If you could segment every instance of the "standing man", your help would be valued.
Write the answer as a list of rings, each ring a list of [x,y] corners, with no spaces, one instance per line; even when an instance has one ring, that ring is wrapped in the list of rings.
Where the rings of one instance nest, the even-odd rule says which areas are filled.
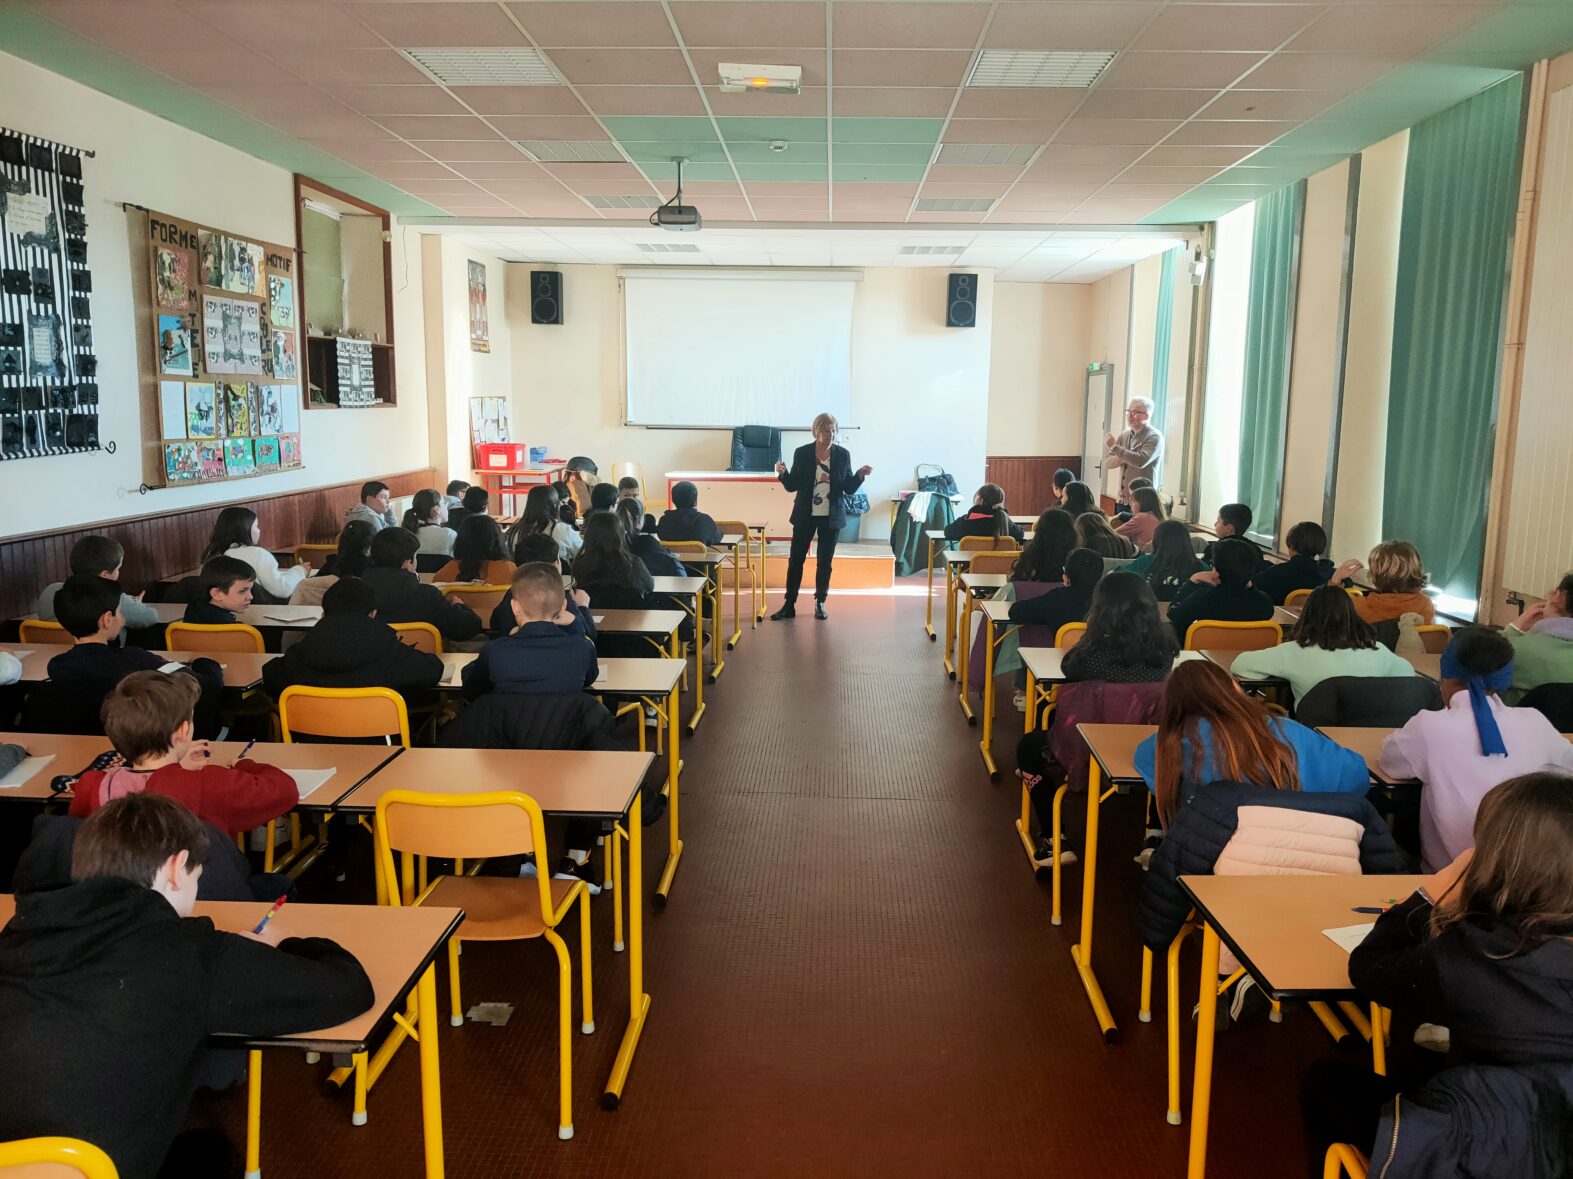
[[[1157,472],[1162,459],[1163,439],[1162,434],[1148,424],[1153,407],[1152,399],[1138,396],[1129,401],[1126,412],[1127,429],[1116,438],[1113,434],[1105,436],[1106,465],[1121,469],[1116,511],[1128,513],[1131,500],[1131,481],[1138,478],[1146,478],[1156,490],[1158,486]]]

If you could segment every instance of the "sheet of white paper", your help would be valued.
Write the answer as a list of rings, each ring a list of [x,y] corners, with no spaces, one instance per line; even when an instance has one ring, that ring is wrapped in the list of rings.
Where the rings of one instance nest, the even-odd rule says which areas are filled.
[[[55,760],[55,754],[35,757],[27,757],[4,776],[0,776],[0,789],[15,788],[23,786],[38,773]]]
[[[33,194],[13,194],[8,197],[5,209],[7,231],[20,237],[31,234],[42,236],[47,234],[50,205],[46,198]]]
[[[605,622],[605,615],[592,615],[592,621],[598,626]]]
[[[24,660],[35,653],[34,649],[13,649],[8,652],[19,660]]]
[[[300,798],[304,799],[334,776],[337,771],[336,766],[324,769],[284,769],[297,784]]]
[[[460,665],[455,663],[446,665],[441,682],[448,683],[456,683],[461,682],[462,672]]]
[[[1374,926],[1375,922],[1370,922],[1323,930],[1322,933],[1347,953],[1360,945]]]

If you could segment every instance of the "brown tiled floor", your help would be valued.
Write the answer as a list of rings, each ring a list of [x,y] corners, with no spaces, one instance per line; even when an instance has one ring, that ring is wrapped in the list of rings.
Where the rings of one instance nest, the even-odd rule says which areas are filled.
[[[808,617],[748,632],[713,692],[699,735],[685,746],[684,857],[669,908],[647,919],[647,988],[654,1002],[621,1110],[603,1113],[598,1100],[627,1012],[625,960],[611,951],[609,895],[597,903],[596,1035],[574,1037],[575,1139],[555,1138],[555,992],[546,945],[469,945],[464,954],[466,1001],[505,1000],[518,1008],[507,1027],[443,1028],[441,1055],[449,1176],[604,1175],[949,1175],[989,1167],[1006,1174],[1182,1176],[1188,1131],[1165,1124],[1162,1009],[1149,1026],[1135,1020],[1140,955],[1132,924],[1141,875],[1130,862],[1142,816],[1136,797],[1115,799],[1105,831],[1097,962],[1125,1040],[1115,1047],[1102,1043],[1069,956],[1081,894],[1079,874],[1067,883],[1067,925],[1049,926],[1047,886],[1033,882],[1010,824],[1019,796],[1009,769],[1018,714],[1009,713],[997,738],[1007,779],[992,786],[921,622],[921,597],[832,597],[829,624]],[[420,1175],[420,1129],[416,1054],[407,1047],[371,1096],[369,1126],[350,1128],[347,1095],[321,1092],[322,1067],[277,1052],[265,1058],[263,1165],[267,1178]],[[1326,1051],[1326,1039],[1302,1011],[1275,1027],[1258,1018],[1221,1036],[1210,1174],[1221,1177],[1298,1175],[1300,1154],[1294,1095],[1305,1062]],[[240,1133],[245,1102],[240,1091],[202,1099],[194,1115]],[[651,888],[665,840],[665,822],[646,833]],[[305,881],[306,899],[340,899],[342,892],[321,874]],[[1187,1108],[1191,1024],[1186,1018]]]

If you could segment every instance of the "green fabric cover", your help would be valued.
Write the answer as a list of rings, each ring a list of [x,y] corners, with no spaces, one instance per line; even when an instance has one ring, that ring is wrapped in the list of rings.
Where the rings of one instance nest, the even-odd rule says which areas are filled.
[[[891,528],[890,543],[895,559],[895,576],[907,576],[913,573],[926,571],[928,558],[927,541],[923,534],[927,530],[941,530],[955,519],[954,507],[947,497],[937,494],[931,495],[926,521],[920,525],[911,518],[904,504],[898,506],[895,521]],[[935,546],[936,555],[948,545]]]
[[[1173,321],[1175,276],[1179,258],[1184,252],[1184,247],[1176,247],[1162,255],[1156,307],[1153,354],[1153,375],[1150,395],[1154,403],[1151,424],[1161,432],[1165,430]],[[1162,468],[1161,463],[1153,478],[1154,486],[1163,487]]]

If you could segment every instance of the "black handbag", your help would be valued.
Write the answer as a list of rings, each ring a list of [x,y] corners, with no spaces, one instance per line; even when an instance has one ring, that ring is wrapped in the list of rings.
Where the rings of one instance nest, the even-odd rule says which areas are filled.
[[[860,516],[867,513],[870,507],[870,502],[866,494],[859,492],[843,494],[843,504],[845,512],[848,516]]]
[[[949,496],[958,495],[958,490],[954,477],[937,464],[919,464],[915,469],[917,490]],[[935,471],[938,474],[923,474],[925,468]]]

